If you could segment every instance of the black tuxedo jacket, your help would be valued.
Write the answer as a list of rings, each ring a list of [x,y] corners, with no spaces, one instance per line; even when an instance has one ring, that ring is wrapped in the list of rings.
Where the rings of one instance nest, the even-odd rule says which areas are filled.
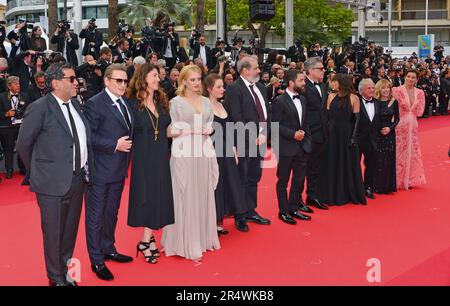
[[[27,92],[30,85],[34,83],[34,79],[33,77],[36,72],[36,66],[32,66],[31,72],[30,73],[29,67],[31,67],[24,63],[24,58],[26,54],[27,53],[21,53],[15,57],[14,60],[14,65],[13,70],[11,74],[12,75],[18,76],[20,80],[20,90],[23,92]]]
[[[45,96],[30,104],[25,113],[24,121],[20,129],[16,147],[21,158],[29,173],[30,191],[38,193],[58,197],[66,195],[71,187],[73,175],[73,147],[74,143],[71,131],[59,104],[53,95],[49,93]],[[88,123],[77,101],[72,100],[73,105],[83,121],[86,129],[88,156],[88,163],[90,176],[93,176],[93,153],[91,145],[91,135]]]
[[[272,122],[276,122],[279,123],[279,156],[296,156],[301,148],[307,153],[311,153],[312,149],[311,136],[306,120],[307,114],[306,99],[304,96],[300,96],[302,108],[302,118],[300,123],[298,111],[293,101],[287,92],[286,93],[276,98],[272,105]],[[305,133],[304,139],[300,142],[294,139],[295,132],[302,129]],[[273,135],[274,139],[278,135]]]
[[[318,143],[325,143],[327,139],[327,118],[325,110],[326,110],[326,104],[328,96],[326,84],[322,83],[320,86],[322,94],[322,98],[317,89],[311,81],[306,77],[306,91],[305,95],[307,104],[307,111],[308,115],[306,119],[311,133],[312,141]]]
[[[374,102],[375,114],[373,119],[371,122],[363,102],[362,97],[358,97],[360,98],[360,119],[358,133],[358,142],[361,144],[366,145],[370,144],[375,150],[377,147],[377,143],[379,136],[381,128],[380,107],[380,102],[374,98],[373,100]]]
[[[78,66],[78,59],[75,51],[79,49],[78,35],[74,33],[70,33],[71,38],[71,42],[67,42],[66,50],[67,56],[67,61],[74,66]],[[51,39],[51,43],[57,45],[57,52],[59,52],[63,53],[64,49],[65,41],[65,37],[62,35],[53,35]]]
[[[206,65],[210,70],[214,68],[213,63],[214,65],[213,61],[212,57],[213,57],[210,47],[209,47],[205,45],[205,48],[207,60],[207,65]],[[194,54],[193,59],[199,58],[200,56],[200,45],[197,41],[195,44],[193,39],[191,39],[190,42],[190,48],[194,50]]]
[[[8,127],[12,126],[12,124],[11,117],[5,117],[6,113],[12,109],[10,96],[9,91],[0,94],[0,127]],[[27,94],[25,93],[19,93],[19,103],[24,102],[22,103],[26,103],[22,107],[26,108],[27,107],[29,103],[29,99]]]

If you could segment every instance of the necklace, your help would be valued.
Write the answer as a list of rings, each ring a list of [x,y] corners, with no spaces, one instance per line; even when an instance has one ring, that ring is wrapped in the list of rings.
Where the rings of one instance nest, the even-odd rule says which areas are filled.
[[[156,125],[152,117],[149,109],[146,105],[145,107],[146,109],[151,121],[152,125],[154,129],[154,141],[156,142],[158,138],[159,130],[158,131],[159,120],[159,116],[156,116],[155,114],[156,120]],[[157,109],[155,104],[155,113]]]

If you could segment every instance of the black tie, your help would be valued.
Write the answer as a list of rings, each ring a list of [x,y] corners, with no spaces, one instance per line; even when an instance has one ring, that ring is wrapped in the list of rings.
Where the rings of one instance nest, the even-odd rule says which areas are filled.
[[[63,105],[67,107],[73,138],[75,145],[75,174],[79,175],[80,173],[81,175],[81,153],[80,144],[76,127],[73,117],[71,113],[69,103],[63,103]]]
[[[300,95],[294,95],[293,98],[293,100],[298,99],[300,100]]]
[[[261,102],[259,98],[254,89],[254,85],[249,85],[249,87],[254,98],[257,112],[259,118],[259,122],[264,122],[266,121],[264,113]]]
[[[125,106],[122,102],[120,98],[117,101],[117,102],[119,105],[123,116],[125,120],[129,130],[131,130],[131,123],[129,119],[127,110]]]

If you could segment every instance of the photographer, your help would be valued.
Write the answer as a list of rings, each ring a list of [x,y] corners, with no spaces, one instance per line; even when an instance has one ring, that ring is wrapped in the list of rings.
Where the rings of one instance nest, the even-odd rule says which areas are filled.
[[[30,39],[27,32],[28,24],[26,20],[23,20],[19,19],[20,22],[16,25],[14,30],[10,31],[7,36],[8,39],[11,44],[10,59],[14,59],[16,55],[19,48],[22,52],[30,49]]]
[[[11,179],[13,175],[14,165],[14,148],[22,121],[25,110],[28,104],[28,99],[25,93],[20,93],[21,89],[18,76],[10,76],[7,80],[8,91],[0,95],[0,139],[5,155],[5,167],[7,172],[6,177],[7,179]],[[21,174],[25,174],[26,170],[21,160],[18,155],[18,163]]]
[[[300,39],[298,39],[295,41],[295,45],[294,45],[290,47],[289,48],[287,52],[286,57],[291,59],[292,62],[304,62],[306,61],[305,50]]]
[[[83,48],[82,55],[85,56],[89,54],[93,56],[95,60],[99,58],[100,49],[103,43],[103,37],[102,33],[97,30],[96,22],[96,18],[91,18],[88,23],[86,27],[80,32],[79,37],[85,39]]]
[[[47,91],[45,80],[45,73],[44,71],[40,71],[36,73],[34,77],[35,83],[29,87],[28,92],[29,99],[29,103],[32,103],[45,95],[46,95]]]
[[[193,31],[191,36],[190,43],[190,47],[194,50],[194,54],[193,59],[194,60],[198,58],[201,58],[204,66],[208,67],[208,69],[212,69],[214,68],[213,63],[213,59],[212,61],[213,55],[211,49],[206,44],[206,37],[202,34],[197,31]]]
[[[434,51],[435,61],[436,63],[440,63],[442,58],[443,58],[443,56],[444,48],[440,45],[436,46],[435,45]]]
[[[67,62],[74,66],[78,66],[78,60],[76,52],[79,48],[78,36],[74,33],[70,31],[70,23],[67,21],[59,21],[57,25],[57,29],[51,39],[51,44],[57,44],[57,52],[60,52],[66,58]]]
[[[37,65],[33,65],[32,58],[33,55],[36,55],[37,52],[33,50],[28,50],[28,51],[21,53],[14,58],[14,63],[13,70],[11,74],[19,77],[20,81],[20,88],[23,92],[27,92],[30,85],[34,82],[33,75],[38,71],[42,69],[42,60],[38,58],[36,64]]]
[[[175,24],[171,23],[166,26],[167,27],[166,34],[164,38],[163,49],[163,55],[165,60],[166,60],[167,67],[170,71],[176,63],[178,56],[178,51],[177,49],[179,45],[179,38],[178,34],[174,32],[174,28]]]
[[[8,71],[9,64],[7,58],[1,57],[0,58],[0,93],[3,93],[7,91],[7,85],[6,81],[9,75],[9,69]]]
[[[5,27],[6,23],[5,21],[0,21],[0,47],[3,51],[5,49],[4,46],[4,42],[6,38],[6,31]]]
[[[84,96],[88,99],[100,92],[103,88],[102,73],[101,66],[97,64],[97,62],[92,55],[86,55],[84,59],[84,64],[77,67],[75,71],[77,76],[82,78],[86,80],[87,93]]]
[[[117,43],[117,47],[112,51],[113,59],[113,63],[126,63],[128,67],[129,66],[132,65],[132,55],[130,50],[129,49],[129,43],[127,39],[123,38],[121,38]]]

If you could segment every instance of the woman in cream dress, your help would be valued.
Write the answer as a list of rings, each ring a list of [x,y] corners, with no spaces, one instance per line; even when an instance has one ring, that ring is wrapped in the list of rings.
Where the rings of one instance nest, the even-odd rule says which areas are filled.
[[[170,160],[175,214],[175,223],[164,228],[162,242],[166,256],[171,256],[175,255],[198,261],[207,250],[216,250],[220,248],[217,230],[216,219],[215,196],[214,191],[217,185],[219,173],[215,152],[211,138],[214,114],[208,99],[202,96],[201,70],[196,65],[189,65],[182,69],[179,80],[178,96],[170,101],[170,112],[172,123],[169,129],[169,133],[173,138],[171,162]]]

